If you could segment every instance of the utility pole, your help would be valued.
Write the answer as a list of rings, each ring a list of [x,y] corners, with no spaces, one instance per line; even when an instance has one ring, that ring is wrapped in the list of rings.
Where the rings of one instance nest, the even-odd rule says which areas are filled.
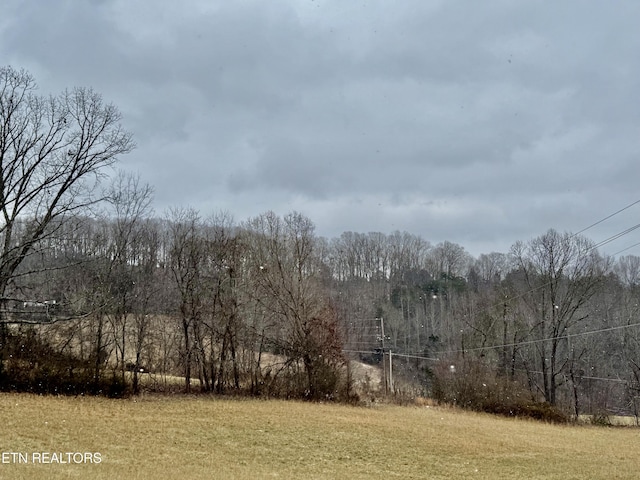
[[[385,353],[384,342],[385,338],[384,325],[384,321],[382,317],[380,317],[381,327],[381,342],[382,352],[383,374],[384,388],[385,396],[388,392],[387,374],[386,369]]]
[[[393,375],[392,366],[392,352],[390,348],[389,353],[389,380],[390,390],[391,394],[394,394]]]

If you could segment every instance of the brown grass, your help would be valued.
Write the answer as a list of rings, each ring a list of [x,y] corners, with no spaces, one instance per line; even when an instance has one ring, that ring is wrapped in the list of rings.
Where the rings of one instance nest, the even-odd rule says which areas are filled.
[[[389,405],[365,408],[340,405],[277,401],[220,399],[207,397],[152,397],[124,400],[41,397],[19,394],[1,394],[0,399],[0,452],[101,452],[101,464],[0,464],[0,479],[48,478],[139,479],[252,479],[256,478],[353,479],[397,478],[558,479],[637,478],[640,467],[640,436],[637,429],[627,428],[612,429],[583,426],[557,426],[434,407],[423,401],[422,406],[404,407]]]

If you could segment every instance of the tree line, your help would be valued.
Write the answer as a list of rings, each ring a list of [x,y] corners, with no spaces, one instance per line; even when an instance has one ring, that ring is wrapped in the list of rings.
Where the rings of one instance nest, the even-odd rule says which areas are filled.
[[[474,408],[495,404],[501,409],[504,404],[541,402],[560,407],[573,414],[613,412],[638,414],[639,360],[638,286],[640,281],[640,257],[629,255],[616,259],[600,254],[594,243],[584,236],[550,230],[528,241],[517,241],[507,253],[494,252],[473,258],[459,245],[449,242],[432,245],[426,240],[408,233],[347,233],[329,242],[328,257],[343,318],[346,350],[354,352],[375,351],[379,362],[383,359],[382,347],[394,352],[396,387]]]

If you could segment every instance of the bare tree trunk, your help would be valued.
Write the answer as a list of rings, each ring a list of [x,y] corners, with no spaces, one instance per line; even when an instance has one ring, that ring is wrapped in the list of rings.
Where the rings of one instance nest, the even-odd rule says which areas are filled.
[[[103,337],[103,328],[104,320],[102,312],[98,312],[96,322],[97,320],[97,327],[95,345],[95,352],[94,373],[93,377],[94,383],[94,393],[98,393],[101,376],[104,352]]]
[[[184,355],[184,365],[185,387],[185,393],[191,393],[191,378],[192,350],[190,340],[190,332],[189,323],[190,323],[187,319],[183,318],[182,326],[183,326]]]
[[[216,393],[224,393],[225,386],[226,382],[226,367],[227,343],[228,339],[227,330],[223,335],[222,345],[220,352],[220,363],[218,372],[217,376],[217,380]]]
[[[240,389],[240,377],[237,358],[236,356],[235,339],[235,335],[232,335],[230,339],[230,347],[232,362],[233,374],[234,382],[234,386],[236,390]]]

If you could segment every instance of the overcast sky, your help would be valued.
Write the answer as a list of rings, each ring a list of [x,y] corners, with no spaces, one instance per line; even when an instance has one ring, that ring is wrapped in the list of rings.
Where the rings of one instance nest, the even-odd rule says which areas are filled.
[[[640,198],[640,1],[441,0],[356,1],[344,0],[159,0],[29,1],[3,0],[0,21],[0,64],[30,70],[45,95],[68,87],[89,85],[121,109],[124,125],[134,133],[137,150],[121,158],[120,167],[138,174],[155,188],[155,210],[161,216],[170,206],[193,206],[204,215],[226,209],[238,222],[271,209],[280,215],[299,210],[315,222],[317,234],[332,238],[345,231],[410,231],[435,244],[447,240],[458,243],[474,255],[507,250],[514,241],[531,239],[551,228],[576,232]],[[597,243],[640,222],[640,204],[584,233]],[[604,251],[615,253],[640,241],[635,231],[608,245]],[[623,253],[640,254],[638,246]]]

